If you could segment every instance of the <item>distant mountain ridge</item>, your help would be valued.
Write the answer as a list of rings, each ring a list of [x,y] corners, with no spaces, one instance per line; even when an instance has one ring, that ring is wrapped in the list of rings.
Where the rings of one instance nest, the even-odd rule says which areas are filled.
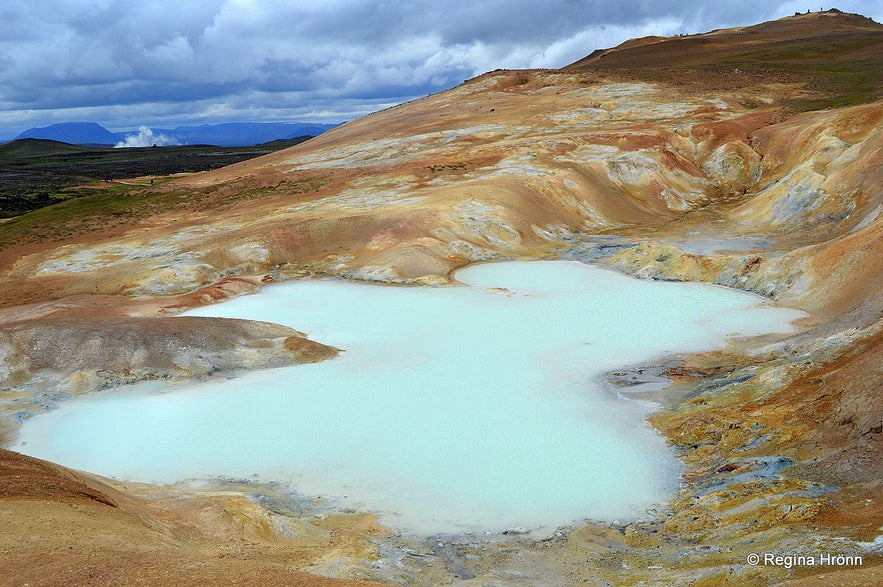
[[[293,123],[237,123],[209,124],[197,126],[179,126],[173,129],[150,129],[155,136],[162,135],[182,145],[193,144],[206,144],[220,146],[249,146],[281,139],[289,139],[307,135],[316,136],[338,125],[328,124],[292,122]],[[77,145],[114,145],[125,140],[127,136],[139,134],[138,130],[119,132],[112,132],[95,122],[71,122],[54,124],[46,127],[32,128],[21,133],[14,139],[47,139]]]
[[[16,139],[47,139],[71,144],[84,145],[112,145],[123,139],[95,122],[71,122],[69,123],[58,123],[45,127],[28,129],[17,136]]]

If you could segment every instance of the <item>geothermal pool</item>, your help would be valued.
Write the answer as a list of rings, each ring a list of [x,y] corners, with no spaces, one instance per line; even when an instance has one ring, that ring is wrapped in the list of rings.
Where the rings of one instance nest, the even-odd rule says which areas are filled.
[[[163,483],[220,476],[286,483],[301,496],[321,496],[337,506],[378,512],[387,524],[405,531],[424,534],[470,531],[502,531],[515,526],[552,529],[584,519],[628,519],[669,498],[678,486],[681,468],[660,435],[643,420],[651,405],[620,397],[602,384],[601,373],[670,353],[720,348],[728,336],[790,331],[799,311],[766,307],[760,297],[710,285],[642,281],[575,262],[515,262],[472,266],[455,273],[462,286],[433,288],[395,287],[313,279],[270,286],[261,292],[189,313],[193,315],[236,317],[283,323],[308,333],[312,339],[344,349],[337,359],[193,383],[154,382],[117,388],[72,400],[25,423],[13,449],[80,469],[127,480]]]

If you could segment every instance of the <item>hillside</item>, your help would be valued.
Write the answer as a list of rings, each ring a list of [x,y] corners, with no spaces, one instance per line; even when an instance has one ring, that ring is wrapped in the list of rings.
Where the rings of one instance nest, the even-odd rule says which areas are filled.
[[[87,147],[80,146],[48,139],[25,138],[8,142],[0,145],[0,158],[12,158],[75,153],[89,151]]]
[[[794,335],[736,339],[722,351],[683,356],[636,368],[672,379],[651,422],[674,447],[687,468],[677,497],[641,521],[609,525],[586,523],[539,543],[516,534],[490,546],[470,537],[421,542],[387,532],[369,515],[342,511],[326,518],[255,496],[255,487],[167,488],[133,486],[0,455],[0,463],[39,468],[84,482],[47,496],[37,479],[16,485],[14,496],[0,492],[2,508],[12,512],[0,527],[0,541],[13,550],[24,533],[31,539],[0,567],[0,575],[33,578],[44,559],[57,566],[68,543],[46,518],[34,525],[32,498],[87,537],[107,505],[94,495],[137,501],[132,517],[114,517],[114,533],[152,552],[151,567],[167,548],[211,570],[228,535],[249,543],[243,565],[224,566],[232,580],[266,566],[278,570],[280,552],[300,551],[292,570],[413,585],[646,584],[739,585],[822,584],[873,584],[880,581],[883,471],[883,404],[878,389],[883,377],[883,103],[880,96],[883,26],[862,17],[830,11],[688,37],[639,39],[592,55],[560,70],[492,71],[450,90],[348,122],[300,145],[240,163],[124,192],[81,198],[0,223],[0,370],[4,375],[0,436],[13,434],[20,418],[40,413],[64,384],[72,396],[155,373],[175,359],[144,352],[136,365],[93,364],[95,348],[111,348],[122,331],[154,348],[177,332],[169,314],[257,291],[269,283],[319,274],[391,285],[446,286],[454,270],[472,263],[510,259],[576,259],[646,279],[708,282],[754,292],[808,314]],[[261,363],[304,358],[263,328],[236,330],[211,322],[192,326],[212,350],[254,359],[254,348],[273,355]],[[746,565],[749,553],[815,554],[823,552],[863,556],[861,567]],[[71,361],[38,361],[47,341],[86,337],[92,342],[70,347]],[[81,559],[96,567],[120,568],[120,553],[92,540]],[[91,504],[81,511],[68,508],[71,490]],[[203,375],[194,364],[174,365],[180,374]],[[162,534],[137,538],[142,523]],[[156,584],[173,584],[171,578],[151,575]],[[88,370],[73,359],[89,354]]]
[[[767,69],[774,71],[816,71],[822,66],[836,72],[845,67],[854,71],[878,65],[875,60],[883,32],[883,25],[861,15],[845,14],[835,10],[797,15],[756,25],[731,29],[718,30],[707,33],[674,37],[652,37],[628,41],[617,47],[597,51],[563,69],[568,70],[638,69],[655,70],[685,69],[715,71],[731,66],[748,70]],[[740,80],[737,76],[730,82],[737,85]]]
[[[220,167],[259,156],[309,140],[308,136],[249,147],[222,147],[198,145],[148,148],[119,148],[79,146],[46,139],[19,139],[0,146],[0,218],[12,217],[101,191],[120,192],[127,185],[147,186],[155,179],[174,174],[199,172]]]
[[[611,49],[598,51],[564,68],[568,71],[606,71],[627,78],[679,83],[697,87],[746,87],[775,80],[792,80],[804,84],[814,95],[794,100],[789,105],[801,111],[871,102],[883,96],[883,25],[860,15],[845,14],[833,9],[826,12],[801,14],[753,26],[715,31],[705,34],[666,38],[654,37],[637,42],[630,41]]]

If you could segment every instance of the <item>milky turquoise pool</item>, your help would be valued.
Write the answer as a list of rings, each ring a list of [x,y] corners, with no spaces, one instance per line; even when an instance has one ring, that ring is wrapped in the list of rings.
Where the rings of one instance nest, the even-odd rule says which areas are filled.
[[[790,331],[800,312],[766,306],[761,298],[717,286],[643,281],[574,262],[480,264],[455,273],[464,286],[432,288],[376,286],[333,280],[304,280],[266,287],[262,292],[189,313],[193,315],[236,317],[286,324],[308,333],[312,339],[344,349],[337,358],[316,364],[277,369],[196,383],[152,383],[122,387],[68,402],[25,423],[13,449],[72,467],[128,480],[162,483],[219,476],[282,482],[304,496],[322,496],[338,506],[378,512],[389,526],[412,532],[502,531],[515,526],[552,529],[584,519],[628,519],[669,498],[678,487],[681,468],[662,437],[644,421],[649,404],[621,398],[601,383],[601,373],[666,354],[720,348],[728,336]]]

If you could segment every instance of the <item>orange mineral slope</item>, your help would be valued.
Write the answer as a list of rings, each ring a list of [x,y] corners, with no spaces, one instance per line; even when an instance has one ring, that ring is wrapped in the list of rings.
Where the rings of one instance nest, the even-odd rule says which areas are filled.
[[[327,579],[297,570],[320,561],[326,553],[350,548],[345,533],[336,538],[334,529],[316,529],[314,535],[281,539],[269,530],[265,512],[238,499],[220,494],[192,499],[166,497],[165,502],[136,497],[89,475],[0,449],[0,511],[4,521],[0,529],[0,584],[13,586],[102,585],[200,586],[217,584],[245,586],[260,585],[287,587],[367,587],[376,583]]]
[[[860,16],[830,11],[689,37],[642,39],[599,52],[559,71],[491,71],[456,88],[353,121],[293,148],[215,171],[180,178],[104,201],[99,195],[0,224],[0,353],[4,377],[1,432],[13,433],[20,413],[40,413],[45,395],[61,386],[70,393],[91,392],[142,374],[183,377],[203,375],[198,366],[174,356],[144,352],[138,364],[79,357],[90,348],[111,347],[126,330],[147,351],[179,330],[172,313],[260,289],[265,283],[317,274],[388,283],[447,285],[455,268],[490,259],[581,258],[643,278],[705,281],[752,291],[809,313],[794,336],[738,340],[724,351],[682,358],[661,368],[676,384],[658,398],[666,406],[653,419],[687,465],[684,488],[652,518],[612,528],[588,524],[542,544],[513,538],[504,546],[418,544],[431,552],[414,556],[361,513],[337,522],[292,516],[309,541],[293,546],[273,528],[274,513],[247,500],[248,492],[114,486],[113,506],[93,499],[82,512],[26,474],[14,498],[0,498],[1,535],[21,578],[38,579],[42,555],[60,576],[77,568],[118,569],[102,583],[137,579],[141,553],[183,558],[196,575],[226,568],[236,578],[294,556],[292,568],[371,579],[392,551],[408,560],[385,579],[428,586],[467,576],[485,584],[552,583],[622,584],[769,585],[820,573],[843,578],[872,576],[883,526],[879,357],[883,330],[883,26]],[[249,360],[229,361],[230,370],[331,357],[333,350],[275,325],[194,325],[210,352]],[[864,569],[748,566],[750,552],[833,552],[861,553]],[[61,326],[89,344],[69,349],[74,360],[54,363],[40,359],[40,344]],[[95,559],[67,559],[71,536],[88,544]],[[113,547],[90,538],[95,523],[108,525],[114,519]],[[237,557],[220,547],[232,533]],[[1,463],[19,458],[2,452]]]

